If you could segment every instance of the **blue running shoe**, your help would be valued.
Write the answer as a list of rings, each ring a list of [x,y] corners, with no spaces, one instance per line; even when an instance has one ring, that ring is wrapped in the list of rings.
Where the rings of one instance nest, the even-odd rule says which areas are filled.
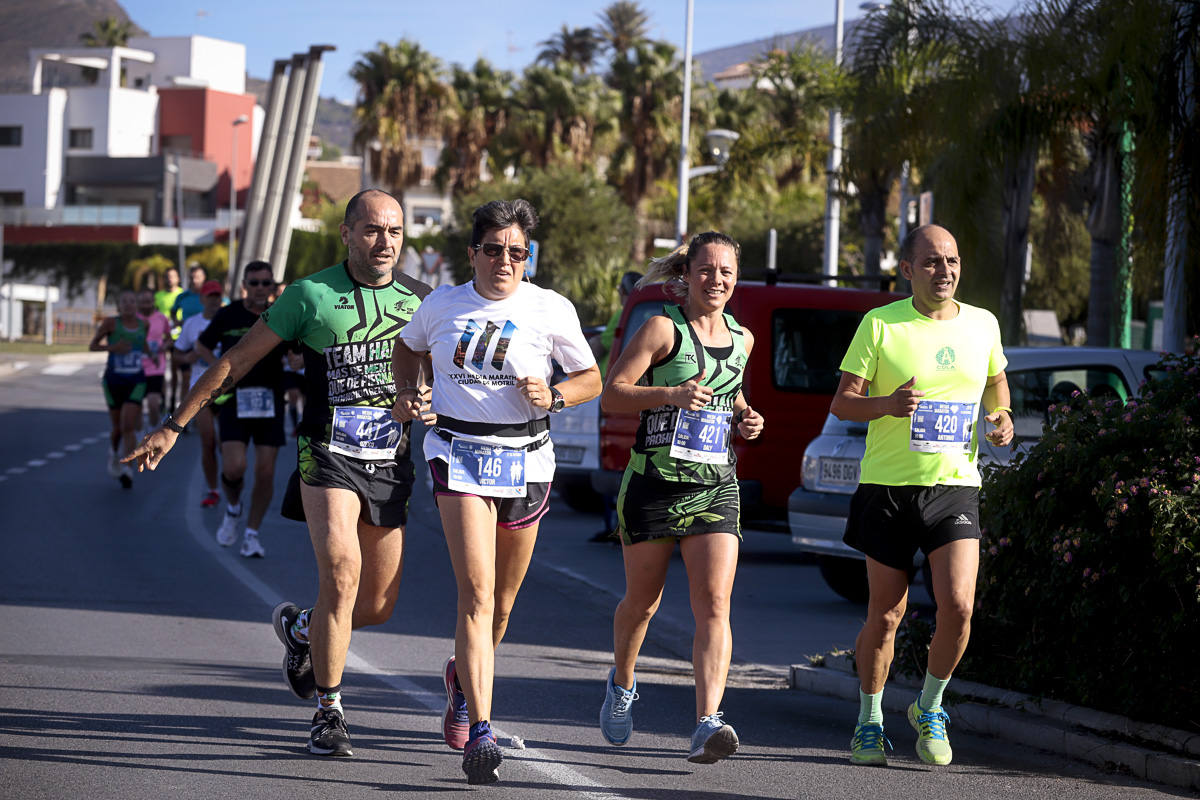
[[[471,727],[471,737],[465,747],[462,768],[467,777],[469,784],[474,785],[492,783],[499,780],[498,769],[503,759],[502,753],[490,728],[488,721],[481,721]]]
[[[882,725],[872,723],[863,723],[856,726],[851,742],[851,752],[850,761],[854,764],[876,766],[887,766],[885,747],[892,748],[891,742],[886,738]]]
[[[907,716],[911,726],[919,733],[915,747],[917,754],[925,763],[942,766],[951,764],[952,758],[952,751],[946,731],[949,725],[949,716],[939,707],[925,711],[920,708],[919,699],[908,707]]]
[[[618,746],[624,745],[629,739],[633,731],[632,705],[639,697],[636,691],[637,685],[635,676],[632,689],[627,690],[614,684],[615,667],[610,669],[606,684],[606,696],[600,711],[599,721],[603,737],[608,743]]]
[[[711,764],[735,754],[740,743],[733,727],[720,720],[724,712],[717,712],[701,718],[691,740],[691,749],[687,760],[692,763]]]

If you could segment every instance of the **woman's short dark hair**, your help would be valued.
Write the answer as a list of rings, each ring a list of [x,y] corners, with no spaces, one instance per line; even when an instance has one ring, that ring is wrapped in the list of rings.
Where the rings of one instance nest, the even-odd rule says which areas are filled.
[[[476,209],[473,214],[473,226],[470,245],[479,245],[484,234],[489,231],[505,229],[514,225],[520,227],[525,238],[525,243],[528,248],[530,233],[538,226],[539,220],[536,210],[528,201],[519,198],[511,201],[501,200],[491,201]]]

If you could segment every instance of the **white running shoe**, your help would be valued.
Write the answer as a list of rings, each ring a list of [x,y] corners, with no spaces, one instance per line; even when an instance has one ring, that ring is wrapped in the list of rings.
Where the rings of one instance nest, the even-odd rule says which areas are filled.
[[[221,546],[231,546],[238,540],[238,523],[241,515],[232,515],[226,510],[223,520],[216,534],[216,539]]]
[[[247,531],[243,537],[240,555],[247,558],[256,557],[261,558],[265,557],[265,550],[260,543],[256,534]]]
[[[118,453],[114,450],[110,450],[108,453],[107,464],[107,471],[111,478],[118,478],[121,473],[120,465],[118,459]]]
[[[133,471],[131,467],[127,465],[121,465],[119,469],[119,481],[123,489],[128,489],[132,488],[133,482]]]

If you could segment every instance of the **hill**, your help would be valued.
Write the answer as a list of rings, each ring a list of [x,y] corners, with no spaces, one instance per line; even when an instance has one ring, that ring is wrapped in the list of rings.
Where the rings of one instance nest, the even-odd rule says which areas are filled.
[[[111,16],[123,21],[130,21],[129,16],[117,0],[5,0],[0,5],[0,93],[20,93],[29,91],[29,50],[33,48],[81,47],[80,36],[93,29],[95,23]]]

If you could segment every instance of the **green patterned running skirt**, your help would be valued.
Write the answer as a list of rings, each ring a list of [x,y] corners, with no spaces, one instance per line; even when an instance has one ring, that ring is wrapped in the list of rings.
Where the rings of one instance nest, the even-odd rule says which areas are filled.
[[[626,468],[617,500],[618,531],[624,544],[630,544],[662,538],[677,538],[690,535],[723,532],[735,534],[740,538],[740,495],[736,480],[714,485],[657,480]]]

